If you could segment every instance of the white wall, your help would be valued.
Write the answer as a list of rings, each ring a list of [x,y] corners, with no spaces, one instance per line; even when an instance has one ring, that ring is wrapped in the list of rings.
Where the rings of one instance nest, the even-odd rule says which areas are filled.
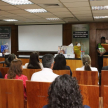
[[[19,51],[56,51],[58,50],[58,46],[61,46],[62,44],[62,25],[28,25],[24,26],[18,26],[18,39]]]

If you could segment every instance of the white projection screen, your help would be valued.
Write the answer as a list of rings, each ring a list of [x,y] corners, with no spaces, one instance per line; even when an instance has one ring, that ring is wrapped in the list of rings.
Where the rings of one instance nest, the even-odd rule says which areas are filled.
[[[62,25],[26,25],[22,26],[18,26],[18,47],[19,51],[47,51],[45,52],[50,51],[58,51],[58,46],[61,46],[62,44]]]

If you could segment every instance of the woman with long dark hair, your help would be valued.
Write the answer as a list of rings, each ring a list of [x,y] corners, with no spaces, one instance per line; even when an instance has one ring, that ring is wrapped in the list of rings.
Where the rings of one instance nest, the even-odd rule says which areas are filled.
[[[26,99],[26,81],[28,80],[27,76],[23,75],[22,74],[22,61],[18,59],[17,60],[13,60],[11,63],[8,73],[5,75],[5,79],[16,79],[23,80],[24,90],[24,96]]]
[[[39,62],[39,53],[37,52],[32,52],[30,56],[29,63],[27,63],[25,64],[25,68],[32,69],[42,69],[43,65],[42,67],[42,63]]]
[[[87,106],[83,106],[83,101],[82,96],[79,89],[79,86],[75,77],[72,77],[66,74],[63,75],[59,76],[52,82],[52,83],[49,88],[48,93],[48,105],[47,105],[42,108],[91,108]]]
[[[66,66],[66,60],[64,55],[63,54],[59,54],[55,57],[54,61],[55,61],[54,65],[53,70],[70,70],[70,76],[72,76],[72,72],[69,66]]]

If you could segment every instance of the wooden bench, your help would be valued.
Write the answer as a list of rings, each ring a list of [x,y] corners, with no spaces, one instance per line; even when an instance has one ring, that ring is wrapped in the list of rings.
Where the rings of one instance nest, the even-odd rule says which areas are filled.
[[[26,76],[27,76],[28,80],[31,80],[31,77],[33,73],[41,71],[41,69],[23,69],[23,70],[22,74]]]
[[[23,70],[22,74],[27,76],[29,81],[30,79],[31,81],[31,77],[33,73],[41,71],[41,69],[23,69]],[[70,70],[53,70],[54,73],[60,75],[66,74],[70,75]]]
[[[95,85],[80,85],[81,95],[82,93],[83,99],[83,105],[87,105],[91,107],[92,108],[99,108],[99,86]]]
[[[0,72],[1,72],[4,79],[5,75],[5,73],[6,75],[9,69],[9,67],[0,67]]]
[[[103,98],[104,86],[104,85],[108,85],[108,70],[102,70],[101,73],[101,95]]]
[[[18,80],[4,79],[0,79],[0,108],[24,108],[24,94],[23,81],[22,80]]]
[[[53,70],[54,73],[60,75],[66,74],[70,75],[70,70]]]
[[[71,76],[76,77],[77,81],[78,79],[78,84],[92,85],[98,85],[98,72],[94,71],[73,71],[73,75]]]
[[[27,99],[27,108],[41,108],[48,103],[47,100],[48,93],[48,89],[50,85],[50,83],[40,82],[26,81],[26,85]]]
[[[39,82],[27,81],[26,83],[27,99],[27,108],[42,108],[43,106],[48,104],[47,98],[48,94],[48,89],[51,83]],[[80,85],[81,95],[82,93],[83,99],[83,105],[87,105],[91,107],[92,108],[99,108],[99,86],[93,85]]]
[[[103,96],[103,108],[108,108],[108,85],[106,86],[104,85],[103,91],[104,89]]]

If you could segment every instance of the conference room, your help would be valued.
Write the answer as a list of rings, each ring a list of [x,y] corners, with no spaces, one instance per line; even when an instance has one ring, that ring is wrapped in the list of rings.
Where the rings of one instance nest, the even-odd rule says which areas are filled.
[[[108,104],[107,100],[108,96],[108,18],[107,14],[108,4],[108,0],[0,0],[0,108],[52,108],[56,107],[61,108],[75,108],[79,107],[83,108],[108,108]]]

